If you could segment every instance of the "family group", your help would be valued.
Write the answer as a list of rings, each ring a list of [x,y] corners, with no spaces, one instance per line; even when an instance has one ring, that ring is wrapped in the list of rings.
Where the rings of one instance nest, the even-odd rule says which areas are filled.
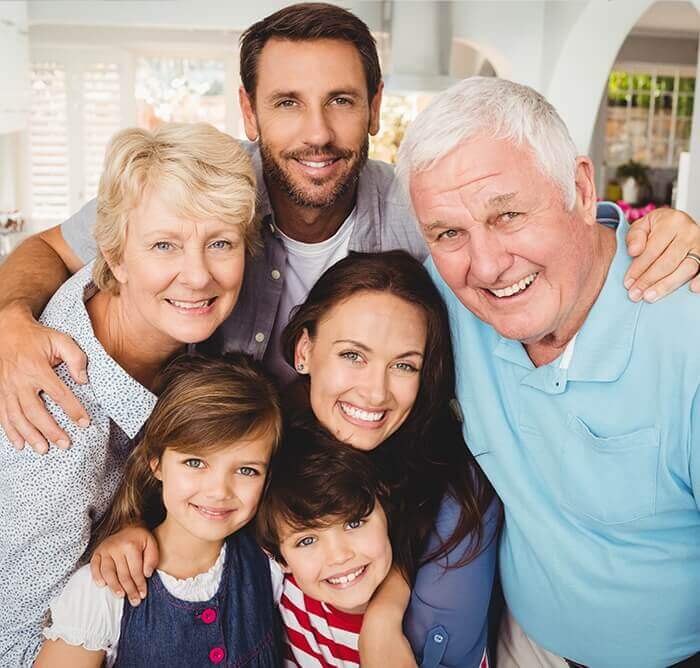
[[[466,79],[437,95],[408,128],[394,167],[368,158],[369,136],[378,133],[383,83],[374,39],[361,19],[334,4],[304,3],[286,7],[251,26],[240,38],[240,102],[248,142],[240,142],[206,124],[166,124],[153,131],[126,128],[110,141],[97,197],[61,225],[29,238],[0,269],[0,667],[183,666],[391,668],[661,668],[700,665],[700,302],[700,228],[684,213],[661,208],[630,227],[617,205],[597,201],[592,161],[578,153],[561,118],[545,98],[529,87],[495,77]]]

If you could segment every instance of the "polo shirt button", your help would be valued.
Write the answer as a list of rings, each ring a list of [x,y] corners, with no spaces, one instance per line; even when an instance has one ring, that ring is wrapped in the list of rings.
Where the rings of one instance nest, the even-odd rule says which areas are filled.
[[[261,343],[265,340],[265,336],[264,333],[260,332],[259,332],[255,334],[255,341],[259,343]]]
[[[274,280],[278,280],[281,276],[281,272],[276,269],[273,269],[271,272],[271,276]]]
[[[214,664],[219,664],[224,660],[225,656],[225,650],[221,647],[215,647],[210,650],[209,657],[210,661]]]
[[[438,644],[440,644],[444,641],[444,637],[442,634],[438,633],[437,633],[433,636],[433,640]]]
[[[206,624],[211,624],[215,622],[217,618],[216,610],[211,608],[207,608],[202,612],[201,617],[202,621]]]

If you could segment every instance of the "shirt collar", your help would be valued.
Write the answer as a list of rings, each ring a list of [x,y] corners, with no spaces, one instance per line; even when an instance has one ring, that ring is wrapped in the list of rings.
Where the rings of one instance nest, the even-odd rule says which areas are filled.
[[[619,378],[628,364],[630,358],[639,317],[644,303],[631,301],[623,284],[624,276],[630,262],[627,252],[625,239],[630,226],[620,212],[620,222],[616,233],[617,247],[604,286],[579,333],[575,350],[568,374],[568,379],[578,381],[613,381]]]
[[[65,285],[66,297],[75,305],[66,321],[64,331],[70,334],[83,351],[88,359],[87,370],[88,380],[98,402],[102,409],[120,428],[131,439],[135,438],[152,411],[157,400],[156,396],[127,373],[114,359],[109,356],[95,335],[85,304],[98,290],[92,281],[92,268],[95,262],[91,262],[74,275]]]
[[[495,336],[494,356],[533,370],[522,382],[555,393],[563,392],[568,380],[599,382],[613,381],[619,378],[629,362],[638,320],[644,302],[631,302],[623,285],[624,276],[630,261],[627,253],[625,239],[630,227],[618,205],[606,202],[598,205],[598,222],[610,226],[617,225],[616,237],[617,247],[603,287],[576,338],[575,348],[567,368],[561,364],[561,357],[549,364],[535,368],[524,347],[519,341],[509,340],[499,335]]]

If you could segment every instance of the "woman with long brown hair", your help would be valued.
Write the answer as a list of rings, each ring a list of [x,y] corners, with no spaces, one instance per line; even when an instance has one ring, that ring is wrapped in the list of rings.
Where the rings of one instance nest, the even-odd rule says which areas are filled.
[[[397,571],[386,583],[401,597],[401,612],[394,617],[369,609],[363,627],[375,632],[378,622],[391,638],[405,645],[401,623],[417,660],[424,666],[452,665],[467,668],[489,665],[485,656],[487,615],[495,567],[495,551],[500,512],[498,500],[463,441],[459,419],[453,414],[455,379],[447,309],[423,266],[403,251],[369,254],[352,254],[327,270],[292,316],[281,340],[287,361],[297,370],[300,379],[284,393],[284,413],[288,424],[302,427],[317,421],[337,439],[367,453],[377,465],[384,483],[389,487],[389,511],[392,518],[392,541]],[[126,588],[142,569],[143,550],[150,542],[140,529],[132,529],[130,535],[112,538],[102,549],[101,577],[112,585],[121,578]]]

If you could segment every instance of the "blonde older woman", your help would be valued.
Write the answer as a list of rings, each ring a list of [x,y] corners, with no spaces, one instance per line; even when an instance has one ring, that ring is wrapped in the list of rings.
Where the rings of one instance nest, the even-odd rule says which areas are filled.
[[[53,447],[44,456],[28,448],[16,452],[0,428],[0,666],[31,666],[40,646],[42,625],[49,602],[70,576],[88,543],[92,525],[106,509],[121,478],[123,464],[135,437],[154,406],[155,397],[149,389],[157,372],[187,344],[206,340],[234,308],[242,282],[246,250],[254,243],[257,230],[254,223],[255,179],[250,161],[234,139],[207,125],[171,124],[152,132],[135,129],[119,132],[110,145],[99,189],[97,222],[94,233],[102,256],[70,278],[49,302],[40,321],[73,337],[88,357],[86,384],[76,384],[66,369],[59,366],[58,374],[91,415],[89,425],[80,430],[46,397],[47,405],[54,418],[70,436],[74,446],[66,450]]]

